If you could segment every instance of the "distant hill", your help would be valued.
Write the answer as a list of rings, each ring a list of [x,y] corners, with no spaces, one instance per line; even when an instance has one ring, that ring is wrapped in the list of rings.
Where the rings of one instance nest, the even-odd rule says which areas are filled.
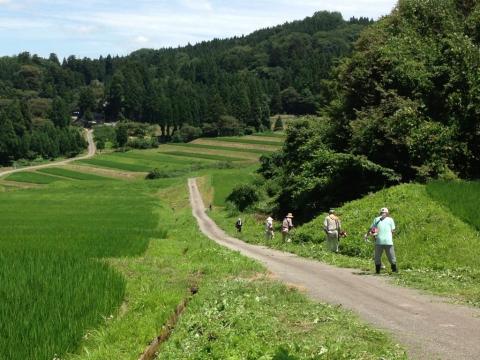
[[[278,113],[305,114],[315,113],[325,102],[327,90],[322,81],[329,78],[332,65],[341,57],[350,53],[353,42],[364,27],[372,22],[365,18],[344,20],[340,13],[318,12],[305,19],[257,31],[247,36],[221,40],[217,39],[183,47],[154,50],[142,49],[124,57],[102,57],[95,59],[69,57],[60,62],[55,53],[46,59],[25,52],[16,56],[0,58],[0,109],[6,109],[17,99],[22,107],[31,114],[32,126],[52,118],[52,107],[60,106],[61,117],[67,121],[72,114],[86,121],[107,119],[113,121],[124,119],[159,124],[165,136],[185,124],[201,128],[205,136],[215,136],[226,121],[240,129],[269,127],[269,115]],[[21,155],[6,156],[2,158],[17,158]]]

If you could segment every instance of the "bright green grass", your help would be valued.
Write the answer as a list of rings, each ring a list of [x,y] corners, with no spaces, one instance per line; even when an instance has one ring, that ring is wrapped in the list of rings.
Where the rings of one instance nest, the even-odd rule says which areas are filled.
[[[143,151],[136,151],[121,153],[113,153],[97,156],[94,159],[82,160],[80,162],[92,165],[129,171],[136,172],[148,172],[155,168],[158,168],[167,171],[175,171],[180,169],[184,169],[196,164],[201,164],[201,159],[177,159],[162,153],[150,151],[141,152]]]
[[[337,211],[349,236],[340,242],[340,254],[335,254],[325,251],[323,227],[324,214],[295,230],[292,243],[282,244],[278,227],[281,219],[276,219],[277,235],[276,240],[267,245],[341,266],[356,267],[366,270],[373,270],[373,244],[364,242],[363,237],[381,207],[385,206],[389,208],[397,226],[394,242],[400,273],[395,278],[398,282],[452,297],[459,301],[480,306],[480,249],[477,245],[480,241],[480,234],[471,226],[464,222],[447,208],[432,200],[425,185],[405,184],[387,189],[346,204]],[[264,244],[263,222],[253,215],[233,213],[222,211],[211,214],[226,230],[234,234],[233,225],[236,217],[244,216],[244,225],[240,237],[248,242]],[[384,264],[388,263],[384,257]]]
[[[109,180],[108,178],[100,176],[94,174],[84,173],[58,167],[50,167],[52,168],[47,168],[38,170],[38,172],[44,173],[46,174],[53,175],[79,180]]]
[[[270,137],[274,138],[278,138],[285,139],[286,136],[285,133],[268,131],[266,132],[264,132],[252,134],[252,136]]]
[[[480,201],[480,182],[463,182],[459,181],[451,182],[439,182],[432,182],[427,185],[428,194],[434,199],[451,210],[454,214],[480,231],[480,215],[479,217],[478,212]]]
[[[225,201],[226,197],[230,194],[235,186],[239,184],[245,184],[250,182],[254,179],[256,170],[258,167],[258,165],[254,165],[252,166],[235,169],[229,169],[213,171],[211,173],[211,180],[210,180],[214,190],[213,205],[218,206],[225,206]]]
[[[242,143],[246,144],[263,145],[270,145],[270,146],[279,148],[282,144],[278,141],[255,140],[253,139],[246,139],[242,137],[220,137],[216,138],[210,138],[207,140],[212,141],[221,141],[225,142],[238,143],[240,148]]]
[[[59,179],[61,178],[46,175],[35,172],[26,172],[22,171],[22,172],[13,173],[6,178],[6,180],[10,181],[23,182],[37,184],[49,184],[63,179]]]
[[[284,346],[291,354],[299,355],[325,352],[335,354],[335,358],[377,359],[382,357],[390,359],[403,359],[402,351],[383,334],[359,322],[357,318],[337,307],[314,304],[308,301],[299,293],[262,277],[263,270],[259,264],[225,248],[219,246],[199,233],[188,203],[187,187],[185,183],[166,189],[158,194],[162,204],[158,215],[162,224],[170,229],[166,240],[152,240],[146,253],[140,258],[113,259],[109,262],[125,276],[127,282],[125,311],[115,315],[100,328],[87,334],[87,340],[82,343],[80,355],[66,357],[71,360],[136,359],[160,330],[179,302],[187,296],[189,287],[193,284],[198,286],[199,291],[188,306],[167,343],[159,349],[158,359],[245,359],[270,358]]]
[[[200,144],[192,143],[172,143],[168,145],[171,146],[190,148],[209,149],[215,150],[228,151],[234,153],[247,153],[260,154],[258,155],[264,154],[268,154],[274,151],[274,150],[251,149],[243,148],[235,148],[223,146],[211,145]]]
[[[196,159],[202,159],[220,161],[245,161],[245,158],[234,157],[218,155],[214,154],[206,154],[196,153],[177,151],[167,151],[162,153],[165,154],[174,156],[185,157]]]
[[[144,253],[150,238],[163,238],[167,232],[158,227],[158,219],[154,212],[158,202],[151,195],[162,184],[171,184],[171,182],[151,182],[126,183],[116,182],[84,183],[61,183],[57,186],[0,193],[0,216],[3,225],[0,234],[0,293],[2,297],[0,304],[0,359],[53,359],[54,355],[76,350],[79,342],[86,330],[102,323],[102,316],[109,316],[122,300],[125,289],[121,276],[94,258],[136,256]]]
[[[127,163],[116,161],[109,160],[105,158],[94,158],[92,159],[80,160],[79,163],[114,169],[123,170],[134,172],[147,172],[153,169],[155,167],[139,164],[135,164]]]

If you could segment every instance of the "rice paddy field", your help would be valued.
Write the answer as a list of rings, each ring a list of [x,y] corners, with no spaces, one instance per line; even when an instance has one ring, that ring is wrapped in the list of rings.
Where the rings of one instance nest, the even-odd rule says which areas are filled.
[[[236,183],[250,181],[256,166],[255,153],[244,149],[263,151],[266,145],[227,141],[224,149],[205,149],[208,153],[193,151],[193,146],[168,146],[150,150],[104,153],[89,160],[78,161],[73,165],[12,174],[0,182],[0,295],[0,359],[19,360],[29,359],[38,360],[66,359],[71,360],[136,359],[159,333],[180,302],[187,297],[192,285],[199,289],[173,333],[171,339],[159,348],[159,358],[184,359],[239,358],[311,358],[326,351],[340,358],[376,359],[380,358],[405,359],[404,351],[383,333],[367,326],[350,313],[336,307],[311,303],[301,294],[269,279],[260,264],[218,246],[200,234],[189,207],[186,180],[188,176],[206,176],[215,187],[215,204],[220,205]],[[144,173],[155,168],[170,173],[177,177],[156,180],[144,180]],[[307,322],[298,323],[299,316]],[[263,329],[257,335],[253,329]],[[239,308],[250,309],[238,313]]]

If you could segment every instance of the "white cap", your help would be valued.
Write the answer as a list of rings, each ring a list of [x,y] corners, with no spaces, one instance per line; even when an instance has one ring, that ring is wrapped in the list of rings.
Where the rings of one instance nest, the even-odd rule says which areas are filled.
[[[380,209],[380,213],[389,213],[389,212],[388,208],[384,207]]]

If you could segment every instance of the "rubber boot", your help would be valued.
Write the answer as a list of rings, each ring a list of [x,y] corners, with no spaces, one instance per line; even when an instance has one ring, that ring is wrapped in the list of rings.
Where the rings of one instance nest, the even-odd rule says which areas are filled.
[[[397,265],[395,264],[391,264],[391,268],[392,272],[396,273],[398,272]]]
[[[375,266],[376,274],[380,274],[381,265],[377,265],[377,263]]]

